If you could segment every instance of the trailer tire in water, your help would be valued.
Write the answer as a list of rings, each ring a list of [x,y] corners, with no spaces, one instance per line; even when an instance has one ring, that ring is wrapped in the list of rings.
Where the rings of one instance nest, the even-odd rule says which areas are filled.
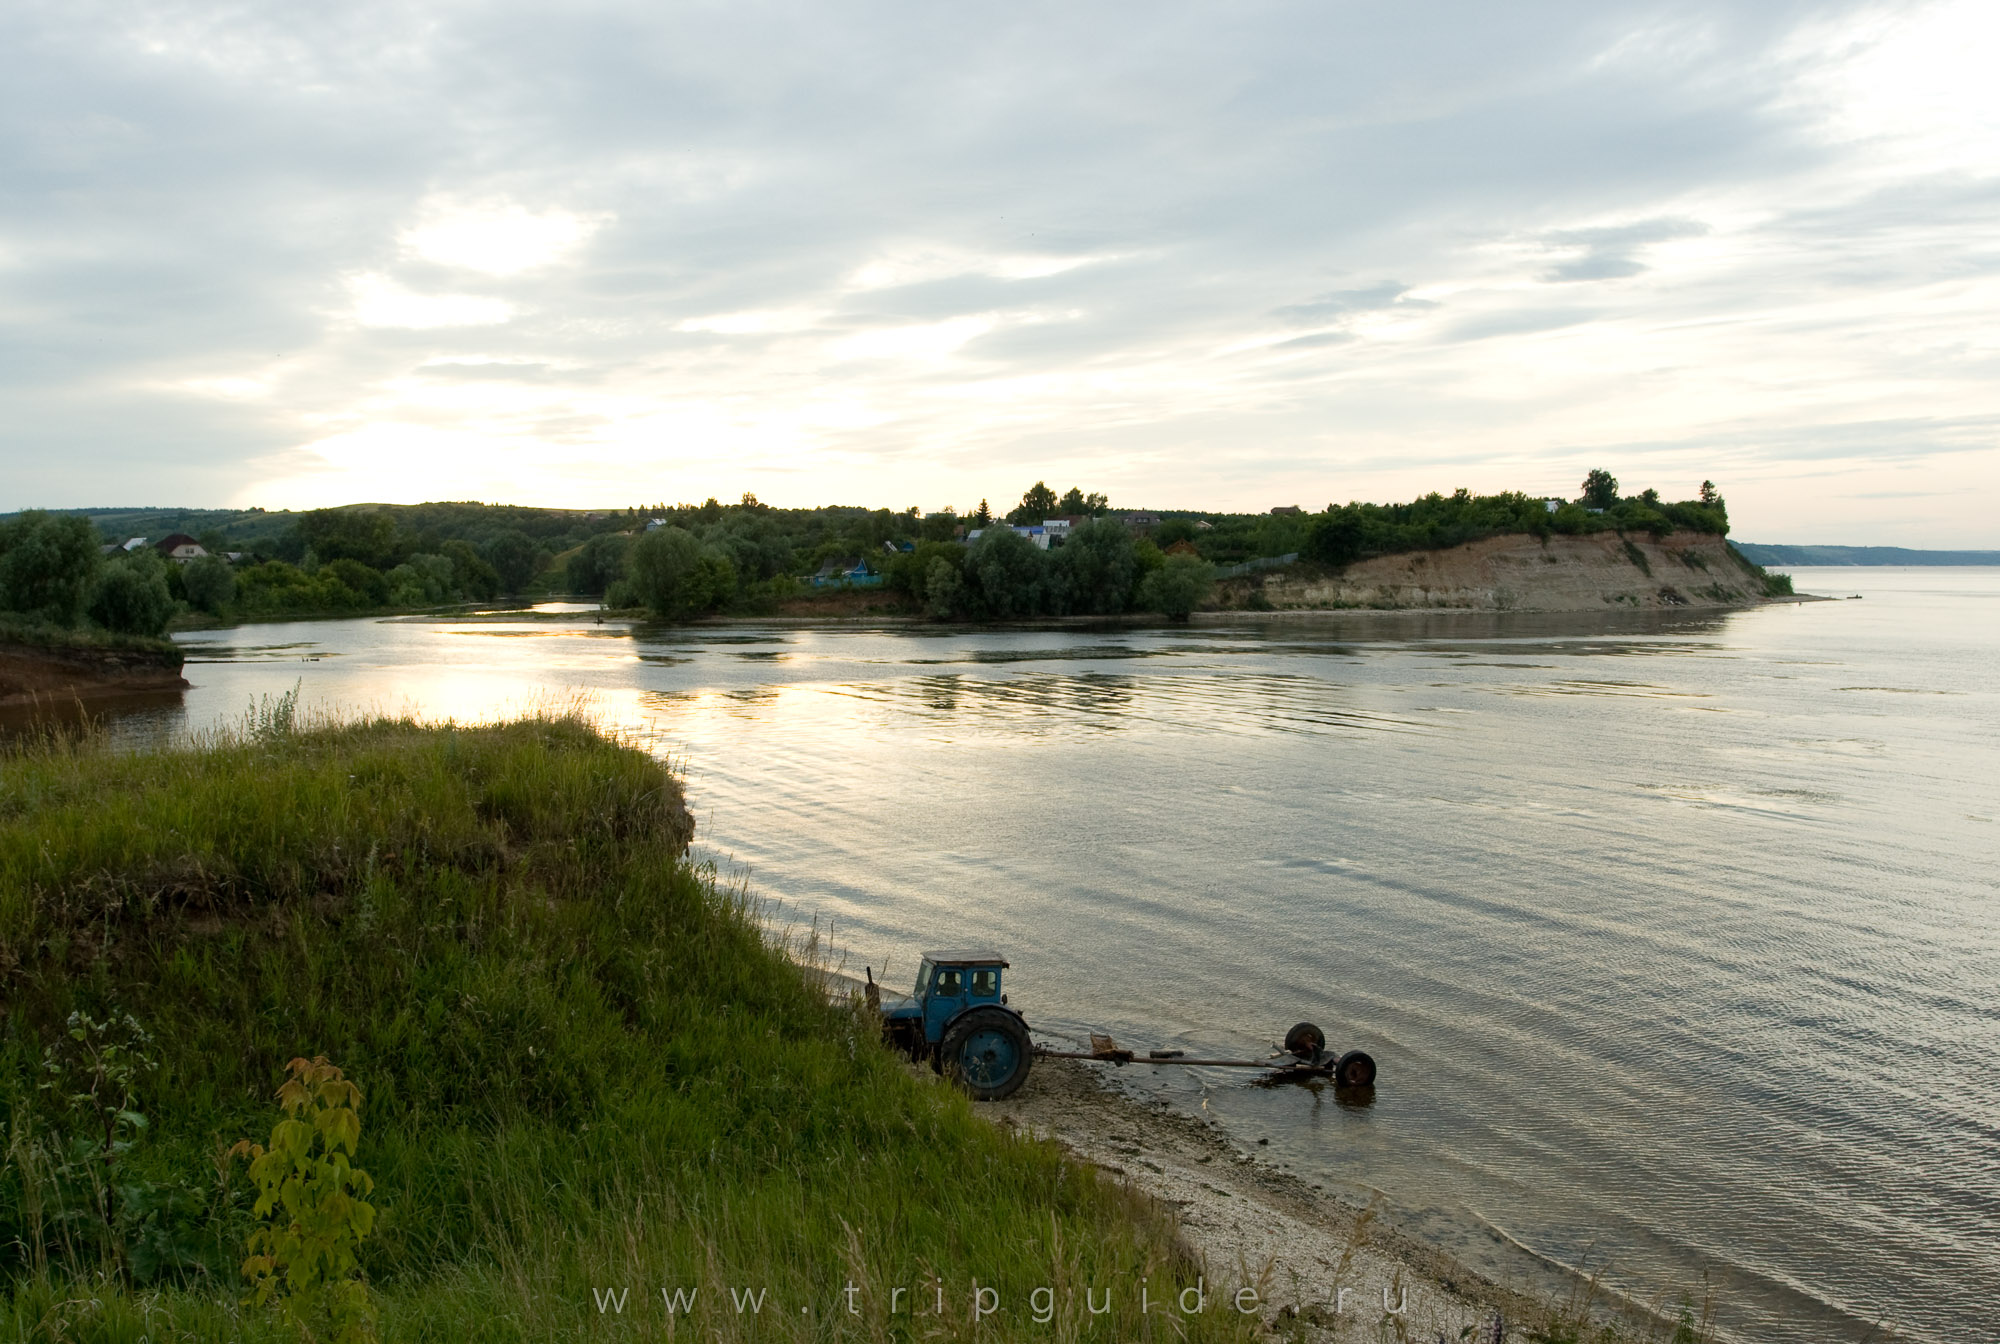
[[[952,1023],[941,1042],[940,1054],[945,1071],[976,1100],[999,1100],[1015,1093],[1028,1076],[1033,1058],[1029,1033],[1021,1020],[1010,1012],[995,1008],[973,1009]]]
[[[1341,1056],[1335,1066],[1334,1081],[1338,1087],[1372,1087],[1376,1077],[1376,1066],[1371,1056],[1356,1049]]]
[[[1309,1022],[1302,1022],[1295,1025],[1287,1034],[1284,1041],[1284,1049],[1296,1057],[1308,1061],[1314,1061],[1325,1047],[1325,1034],[1315,1025]]]

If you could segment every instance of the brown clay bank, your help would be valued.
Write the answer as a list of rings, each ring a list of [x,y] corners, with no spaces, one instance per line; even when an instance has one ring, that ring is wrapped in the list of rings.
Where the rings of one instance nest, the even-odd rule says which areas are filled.
[[[1606,532],[1579,536],[1554,535],[1544,540],[1523,534],[1498,536],[1445,549],[1376,556],[1335,571],[1302,565],[1225,581],[1217,591],[1217,605],[1225,609],[1285,610],[1374,609],[1438,609],[1563,612],[1640,609],[1737,607],[1763,601],[1763,575],[1732,553],[1723,538],[1711,534],[1676,532],[1662,538]]]
[[[0,705],[63,702],[92,697],[188,688],[188,683],[181,674],[184,658],[177,648],[78,644],[42,645],[0,639]]]

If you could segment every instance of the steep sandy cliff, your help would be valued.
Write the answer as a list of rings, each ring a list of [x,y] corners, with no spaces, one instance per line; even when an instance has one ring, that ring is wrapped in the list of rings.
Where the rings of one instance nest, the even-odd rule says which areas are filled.
[[[0,641],[0,704],[74,700],[80,697],[187,688],[181,673],[183,659],[179,651],[80,647],[55,648]]]
[[[1362,608],[1451,608],[1488,610],[1573,611],[1636,608],[1735,606],[1757,601],[1762,595],[1762,579],[1733,555],[1719,536],[1677,532],[1657,541],[1641,533],[1625,537],[1610,532],[1584,536],[1552,536],[1544,542],[1525,535],[1496,537],[1444,550],[1381,556],[1358,562],[1337,573],[1307,565],[1226,581],[1217,592],[1219,606],[1285,609]]]

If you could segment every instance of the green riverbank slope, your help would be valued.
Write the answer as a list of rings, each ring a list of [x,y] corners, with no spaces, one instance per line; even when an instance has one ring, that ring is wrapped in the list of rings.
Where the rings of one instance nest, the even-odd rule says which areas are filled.
[[[827,1002],[728,890],[686,856],[693,827],[676,780],[647,754],[564,717],[466,729],[386,721],[300,728],[282,705],[234,736],[138,755],[62,738],[11,749],[0,778],[0,1340],[301,1339],[277,1314],[241,1304],[253,1190],[232,1143],[270,1137],[287,1060],[323,1054],[363,1091],[356,1164],[372,1175],[377,1218],[358,1255],[384,1340],[441,1340],[806,1339],[1246,1337],[1252,1321],[1217,1304],[1170,1327],[1158,1311],[1198,1274],[1159,1211],[1042,1144],[985,1123],[953,1089],[914,1075],[878,1045],[868,1019]],[[1055,1324],[1035,1323],[1031,1293],[1050,1287]],[[1113,1290],[1111,1314],[1087,1316],[1085,1289]],[[1136,1314],[1144,1279],[1155,1315]]]

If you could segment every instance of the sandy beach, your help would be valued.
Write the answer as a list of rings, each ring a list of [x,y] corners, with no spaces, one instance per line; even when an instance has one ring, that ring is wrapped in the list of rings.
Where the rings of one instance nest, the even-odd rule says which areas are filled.
[[[1015,1097],[978,1107],[991,1120],[1054,1140],[1076,1157],[1174,1210],[1184,1239],[1206,1266],[1221,1302],[1246,1285],[1257,1291],[1257,1308],[1268,1322],[1326,1342],[1390,1337],[1422,1340],[1490,1337],[1495,1320],[1526,1321],[1540,1314],[1536,1305],[1442,1254],[1382,1226],[1371,1213],[1298,1179],[1229,1140],[1214,1123],[1134,1100],[1103,1084],[1106,1067],[1043,1057]]]

